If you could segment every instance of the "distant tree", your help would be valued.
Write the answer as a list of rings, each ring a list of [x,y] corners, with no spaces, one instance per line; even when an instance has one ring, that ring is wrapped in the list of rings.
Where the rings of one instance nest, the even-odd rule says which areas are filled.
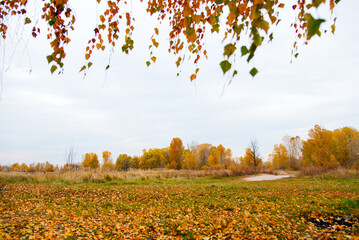
[[[242,157],[240,157],[240,161],[242,166],[258,167],[262,165],[262,160],[260,157],[259,148],[257,142],[254,140],[253,139],[250,143],[249,147],[247,148],[246,149],[245,155]]]
[[[50,172],[54,172],[55,170],[54,166],[47,161],[46,160],[46,164],[45,162],[43,169],[45,170],[43,171]]]
[[[197,146],[195,152],[198,153],[200,160],[200,167],[207,166],[208,166],[208,159],[210,155],[210,150],[212,146],[213,145],[206,143],[204,143]]]
[[[224,157],[223,164],[225,168],[227,168],[232,165],[235,165],[234,161],[232,157],[232,150],[229,148],[227,148],[225,152]]]
[[[184,149],[182,141],[180,138],[173,138],[170,145],[168,153],[169,155],[169,165],[166,167],[170,168],[175,169],[180,169],[182,165],[182,162]]]
[[[260,154],[258,144],[256,140],[251,140],[249,147],[252,160],[253,163],[254,164],[252,165],[256,167],[261,165],[262,163],[262,159],[261,161]]]
[[[15,163],[11,165],[11,170],[14,171],[20,171],[20,167],[18,163]]]
[[[275,169],[288,169],[290,165],[289,162],[289,155],[286,147],[282,144],[276,144],[275,146],[274,144],[274,149],[272,153],[273,154],[269,154],[269,158],[272,163],[272,167]]]
[[[134,156],[133,158],[132,156],[131,164],[131,168],[135,169],[139,169],[140,163],[140,157],[136,156]]]
[[[131,167],[131,163],[132,157],[126,154],[120,154],[117,159],[116,162],[116,170],[123,171],[128,171]]]
[[[314,128],[310,129],[308,134],[309,138],[305,141],[303,141],[303,147],[302,151],[303,157],[303,164],[307,166],[321,166],[329,168],[334,168],[340,165],[346,167],[352,167],[356,166],[359,159],[359,151],[357,141],[358,143],[359,133],[356,129],[350,127],[346,127],[332,131],[326,129],[318,125],[315,125]]]
[[[20,170],[23,172],[28,172],[29,171],[29,167],[24,163],[22,163],[20,167]]]
[[[36,167],[35,163],[31,163],[29,166],[29,170],[27,171],[32,172],[36,172]]]
[[[224,161],[226,153],[226,148],[224,148],[222,144],[219,144],[217,147],[219,162],[218,164],[221,166],[224,166]]]
[[[283,141],[286,148],[288,152],[288,164],[289,164],[288,168],[290,168],[292,170],[296,170],[300,167],[302,155],[302,141],[299,136],[293,137],[287,135],[283,137]]]
[[[244,156],[241,156],[240,158],[240,162],[241,166],[254,166],[252,159],[251,152],[250,148],[246,148]]]
[[[102,156],[103,156],[103,160],[102,169],[104,171],[110,171],[115,169],[115,165],[113,164],[112,153],[108,151],[103,151]]]
[[[221,167],[220,162],[220,157],[221,153],[216,147],[212,147],[210,150],[210,154],[207,161],[210,168],[215,169],[219,169]]]
[[[160,149],[154,148],[156,149],[149,149],[148,152],[145,148],[143,151],[143,155],[140,158],[139,166],[141,169],[145,169],[164,168],[168,163],[168,156],[167,149]]]
[[[303,141],[303,147],[302,151],[303,157],[303,164],[306,166],[321,166],[331,168],[338,166],[338,162],[332,150],[333,144],[333,133],[330,131],[318,125],[315,125],[314,128],[309,130],[309,138],[305,141]]]
[[[75,163],[76,152],[74,147],[72,144],[68,150],[66,150],[65,157],[65,165],[63,166],[63,170],[68,171],[72,171],[79,170],[79,165]]]
[[[351,167],[358,164],[359,162],[359,132],[355,128],[349,127],[342,127],[344,128],[334,130],[333,133],[335,140],[335,145],[333,150],[335,153],[336,157],[341,165],[347,167]]]
[[[184,157],[182,165],[182,169],[192,169],[192,170],[196,169],[200,169],[199,157],[197,153],[194,153],[189,150],[185,150],[184,153]]]
[[[86,153],[83,159],[81,166],[86,169],[98,169],[100,167],[99,164],[98,158],[96,153]]]

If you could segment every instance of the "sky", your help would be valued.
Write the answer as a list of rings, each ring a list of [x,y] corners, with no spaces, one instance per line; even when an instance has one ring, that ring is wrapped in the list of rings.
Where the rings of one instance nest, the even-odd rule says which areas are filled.
[[[64,165],[66,151],[73,146],[76,152],[76,161],[80,162],[83,155],[88,152],[94,152],[101,156],[102,151],[112,151],[115,160],[119,154],[141,155],[143,149],[168,147],[173,137],[180,137],[185,145],[193,143],[209,143],[215,146],[220,144],[232,150],[234,157],[242,156],[252,139],[257,141],[262,158],[266,160],[274,145],[281,143],[284,135],[297,136],[307,140],[309,130],[318,124],[330,130],[349,126],[359,129],[359,47],[357,43],[359,30],[355,25],[359,2],[354,0],[341,1],[336,9],[337,21],[335,36],[330,33],[312,39],[308,46],[301,46],[299,57],[291,63],[291,51],[295,36],[289,25],[293,17],[288,10],[281,15],[283,20],[275,29],[273,41],[259,49],[253,63],[248,64],[241,58],[235,60],[240,73],[229,85],[219,66],[223,52],[222,36],[208,35],[206,44],[210,59],[201,62],[200,71],[195,82],[188,79],[194,69],[190,61],[182,66],[181,73],[177,78],[176,58],[167,53],[168,40],[165,21],[160,27],[160,47],[154,52],[158,60],[148,68],[145,63],[150,58],[148,47],[153,28],[158,26],[155,20],[146,15],[143,5],[133,5],[133,12],[136,18],[134,38],[136,47],[129,55],[123,54],[118,47],[112,55],[107,51],[95,54],[92,60],[94,65],[85,77],[79,70],[83,64],[86,43],[92,36],[92,32],[97,20],[96,4],[83,0],[71,3],[77,18],[75,30],[70,36],[72,40],[67,50],[64,74],[50,75],[46,57],[51,51],[43,32],[39,39],[32,39],[26,30],[13,20],[8,38],[0,43],[0,66],[2,70],[2,90],[0,104],[0,164],[46,162]],[[254,66],[260,71],[254,79],[248,72]],[[104,70],[110,60],[111,67],[108,72]],[[317,11],[321,18],[327,11]]]

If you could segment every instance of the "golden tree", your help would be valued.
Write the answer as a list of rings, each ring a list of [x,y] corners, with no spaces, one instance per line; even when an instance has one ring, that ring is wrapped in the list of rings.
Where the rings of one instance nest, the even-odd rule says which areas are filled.
[[[182,163],[184,148],[182,142],[183,141],[179,138],[173,138],[170,145],[168,155],[169,153],[169,163],[168,168],[175,169],[180,169],[182,165]]]
[[[98,158],[96,153],[92,153],[86,153],[85,155],[82,163],[81,166],[86,169],[95,169],[99,168],[99,163]]]
[[[269,159],[271,160],[273,168],[276,169],[288,169],[289,167],[289,155],[286,147],[282,144],[276,144],[275,146],[274,144],[274,149],[272,154],[269,154]]]
[[[110,171],[114,169],[115,169],[115,165],[113,164],[112,153],[109,151],[103,151],[103,154],[102,152],[103,159],[102,170],[106,171]]]

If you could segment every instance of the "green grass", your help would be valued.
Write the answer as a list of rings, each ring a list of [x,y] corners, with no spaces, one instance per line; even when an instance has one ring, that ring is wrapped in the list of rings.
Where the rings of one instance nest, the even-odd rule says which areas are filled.
[[[241,177],[206,177],[170,179],[146,179],[112,180],[101,182],[95,181],[86,183],[42,182],[33,183],[23,179],[7,182],[3,178],[0,182],[0,209],[2,213],[0,217],[0,239],[11,239],[24,237],[65,239],[90,238],[102,238],[117,239],[121,238],[156,239],[170,238],[175,239],[200,239],[207,237],[219,239],[232,238],[267,238],[272,235],[280,239],[297,238],[340,239],[358,235],[359,201],[358,202],[359,179],[320,179],[294,178],[276,181],[260,182],[244,182]],[[351,218],[347,226],[340,226],[344,220],[338,220],[348,216]]]

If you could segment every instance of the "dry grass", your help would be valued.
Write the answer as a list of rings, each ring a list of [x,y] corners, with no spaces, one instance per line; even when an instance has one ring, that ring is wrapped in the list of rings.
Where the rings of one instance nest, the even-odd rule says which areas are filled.
[[[311,167],[304,168],[298,172],[298,176],[302,177],[303,176],[311,177],[315,178],[324,179],[346,179],[344,178],[353,179],[359,179],[359,170],[355,169],[350,169],[341,167],[334,169],[330,169],[318,166],[314,167],[315,166]]]
[[[0,181],[11,182],[27,182],[31,183],[48,182],[81,183],[87,183],[91,182],[95,183],[123,181],[150,180],[179,179],[185,179],[209,177],[221,177],[245,175],[257,173],[254,169],[241,169],[227,170],[223,169],[219,170],[179,170],[157,169],[155,170],[133,170],[124,172],[120,171],[109,171],[105,172],[101,171],[75,171],[46,173],[8,172],[0,172]]]

